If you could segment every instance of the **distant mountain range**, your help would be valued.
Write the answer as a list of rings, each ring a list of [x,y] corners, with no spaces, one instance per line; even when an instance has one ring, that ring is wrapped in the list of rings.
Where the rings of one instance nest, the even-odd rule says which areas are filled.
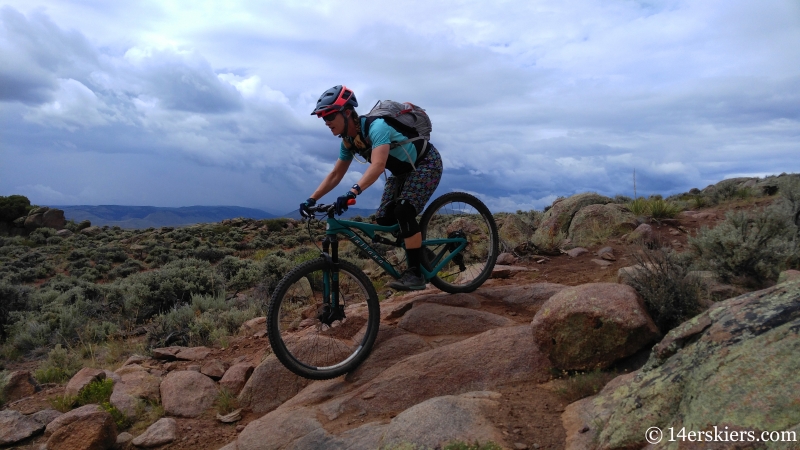
[[[51,207],[63,210],[67,220],[73,220],[77,223],[87,219],[95,226],[117,226],[128,229],[137,229],[156,228],[166,226],[186,226],[201,223],[217,223],[223,220],[241,217],[260,220],[281,217],[300,219],[300,213],[296,210],[280,216],[258,209],[233,206],[214,206],[166,207],[110,205],[100,205],[96,206],[84,205],[48,205]],[[375,212],[371,209],[351,208],[341,217],[348,218],[358,215],[366,217]]]

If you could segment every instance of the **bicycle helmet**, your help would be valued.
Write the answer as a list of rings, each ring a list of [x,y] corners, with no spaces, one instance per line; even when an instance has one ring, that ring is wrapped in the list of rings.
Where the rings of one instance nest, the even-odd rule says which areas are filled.
[[[337,85],[325,91],[320,97],[317,102],[316,108],[312,111],[311,115],[316,115],[321,118],[334,113],[339,112],[348,105],[354,108],[358,106],[355,94],[345,86],[341,85]]]

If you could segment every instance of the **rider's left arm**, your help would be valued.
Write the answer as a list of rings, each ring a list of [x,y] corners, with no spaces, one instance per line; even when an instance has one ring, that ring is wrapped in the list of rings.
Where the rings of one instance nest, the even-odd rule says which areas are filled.
[[[389,144],[384,144],[373,148],[371,155],[371,164],[357,183],[363,192],[365,190],[370,186],[375,183],[380,176],[384,171],[389,154],[390,147]],[[358,194],[357,190],[350,188],[353,193]]]

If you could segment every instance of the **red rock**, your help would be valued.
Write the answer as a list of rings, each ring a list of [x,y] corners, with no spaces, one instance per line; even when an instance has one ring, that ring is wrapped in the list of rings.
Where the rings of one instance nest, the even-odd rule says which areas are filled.
[[[9,374],[5,385],[2,392],[5,402],[10,403],[15,401],[32,395],[41,390],[40,387],[29,371],[14,371]]]
[[[91,383],[97,381],[106,379],[106,374],[102,369],[88,368],[83,368],[72,377],[68,383],[65,389],[64,395],[73,397],[78,396],[81,390],[82,390]]]
[[[65,421],[50,437],[47,442],[47,450],[108,450],[116,443],[117,433],[116,425],[110,413],[102,410],[77,416],[72,420]],[[67,413],[63,417],[71,413]]]
[[[238,363],[230,367],[223,375],[219,382],[220,387],[227,389],[231,394],[238,395],[255,369],[253,365],[249,363]]]
[[[534,340],[556,368],[568,370],[583,370],[608,367],[615,361],[632,354],[659,337],[659,331],[645,310],[641,299],[632,287],[614,283],[591,283],[565,289],[552,297],[539,309],[531,324]]]
[[[192,371],[175,371],[169,373],[160,384],[160,391],[163,407],[167,414],[180,417],[197,417],[212,406],[218,395],[216,383],[201,373]]]

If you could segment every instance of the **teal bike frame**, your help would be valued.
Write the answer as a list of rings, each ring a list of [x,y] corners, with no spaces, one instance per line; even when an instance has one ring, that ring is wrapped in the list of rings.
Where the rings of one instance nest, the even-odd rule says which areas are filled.
[[[380,232],[387,233],[396,233],[399,229],[399,225],[383,226],[359,222],[328,218],[326,229],[326,240],[330,240],[332,245],[335,241],[338,254],[338,235],[343,235],[355,245],[366,253],[392,277],[397,278],[401,276],[393,266],[383,258],[352,229],[357,229],[375,242],[380,242],[404,248],[402,240],[398,243],[388,242],[377,237],[376,233]],[[430,263],[432,267],[429,271],[425,266],[421,267],[423,277],[427,281],[432,278],[466,247],[468,243],[466,238],[456,237],[438,239],[422,240],[422,247],[448,246],[441,250]],[[448,249],[452,249],[448,255],[443,255]],[[323,242],[323,253],[327,252]]]
[[[366,253],[391,276],[397,279],[402,275],[359,235],[353,230],[357,230],[369,237],[374,242],[405,248],[402,238],[394,242],[375,234],[380,232],[396,235],[400,225],[384,226],[360,222],[336,219],[332,208],[327,210],[326,237],[322,243],[322,256],[330,266],[330,270],[326,270],[323,274],[323,283],[324,307],[328,310],[322,314],[332,320],[345,316],[339,301],[339,264],[338,251],[339,235],[343,235],[356,246]],[[466,248],[468,242],[465,237],[455,236],[441,239],[422,240],[422,248],[443,246],[429,263],[430,270],[423,265],[420,270],[426,282],[431,279]],[[463,267],[463,262],[458,265]]]

